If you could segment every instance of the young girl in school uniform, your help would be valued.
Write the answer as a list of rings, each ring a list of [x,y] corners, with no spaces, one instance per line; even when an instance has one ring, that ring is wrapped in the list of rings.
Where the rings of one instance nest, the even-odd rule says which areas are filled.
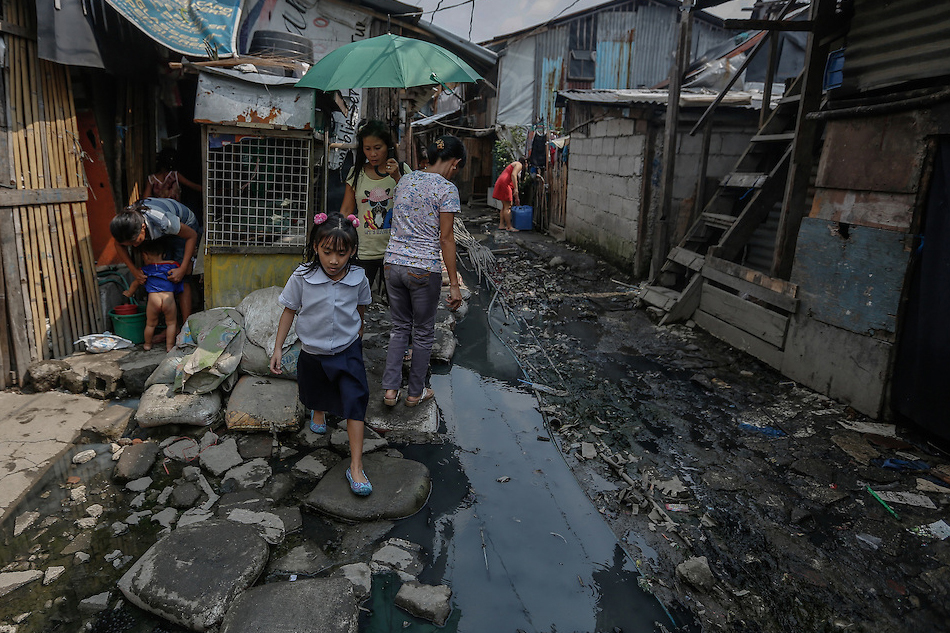
[[[291,275],[278,299],[284,309],[279,321],[274,351],[270,360],[270,370],[277,375],[281,373],[282,346],[296,315],[296,333],[301,342],[301,351],[297,368],[299,396],[302,403],[311,410],[310,430],[321,435],[327,431],[325,416],[327,412],[346,418],[350,452],[350,465],[345,474],[354,495],[366,496],[372,492],[372,487],[363,470],[362,455],[365,416],[369,394],[362,349],[363,319],[366,305],[371,303],[370,286],[363,269],[349,262],[358,250],[357,218],[351,214],[345,218],[337,213],[315,215],[305,251],[305,261]]]

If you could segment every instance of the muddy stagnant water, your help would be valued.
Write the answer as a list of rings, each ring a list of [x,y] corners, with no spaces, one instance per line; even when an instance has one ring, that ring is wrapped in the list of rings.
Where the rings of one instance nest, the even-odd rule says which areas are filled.
[[[452,587],[453,614],[443,631],[606,632],[621,631],[628,633],[692,627],[686,615],[668,612],[652,595],[640,589],[637,569],[577,482],[545,426],[535,394],[521,382],[522,368],[494,332],[515,327],[496,306],[489,315],[490,291],[483,288],[471,297],[469,313],[455,329],[459,344],[450,369],[436,370],[431,380],[451,445],[418,446],[403,450],[407,457],[426,463],[433,477],[433,495],[424,511],[397,524],[393,533],[428,548],[433,560],[420,580]],[[378,579],[361,630],[379,633],[397,630],[418,632],[437,630],[388,607],[395,589],[393,579]]]

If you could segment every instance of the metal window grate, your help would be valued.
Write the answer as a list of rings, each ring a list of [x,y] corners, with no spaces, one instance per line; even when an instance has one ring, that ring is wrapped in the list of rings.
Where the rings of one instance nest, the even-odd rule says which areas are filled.
[[[207,160],[207,217],[205,233],[208,246],[302,246],[305,240],[310,210],[311,174],[311,139],[261,135],[244,135],[209,132]]]

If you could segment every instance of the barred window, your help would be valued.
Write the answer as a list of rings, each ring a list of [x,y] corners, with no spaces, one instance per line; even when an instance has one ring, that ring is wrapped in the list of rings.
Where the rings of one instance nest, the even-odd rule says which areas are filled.
[[[306,238],[307,221],[311,208],[311,166],[312,138],[307,134],[282,135],[278,132],[264,131],[240,131],[211,127],[208,131],[206,170],[207,203],[205,229],[207,246],[266,247],[302,247]]]

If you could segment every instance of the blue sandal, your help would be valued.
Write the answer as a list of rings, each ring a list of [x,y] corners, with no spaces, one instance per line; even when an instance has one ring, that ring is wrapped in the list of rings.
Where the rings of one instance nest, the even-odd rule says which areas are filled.
[[[324,416],[324,422],[319,424],[315,423],[314,418],[314,411],[311,412],[309,427],[312,432],[316,434],[325,434],[327,431],[327,426],[325,422],[325,413]]]
[[[346,477],[349,483],[351,491],[358,496],[367,496],[372,493],[372,485],[368,480],[364,483],[354,481],[351,474],[351,470],[347,468],[346,473]],[[365,478],[365,472],[361,471],[361,472]]]

